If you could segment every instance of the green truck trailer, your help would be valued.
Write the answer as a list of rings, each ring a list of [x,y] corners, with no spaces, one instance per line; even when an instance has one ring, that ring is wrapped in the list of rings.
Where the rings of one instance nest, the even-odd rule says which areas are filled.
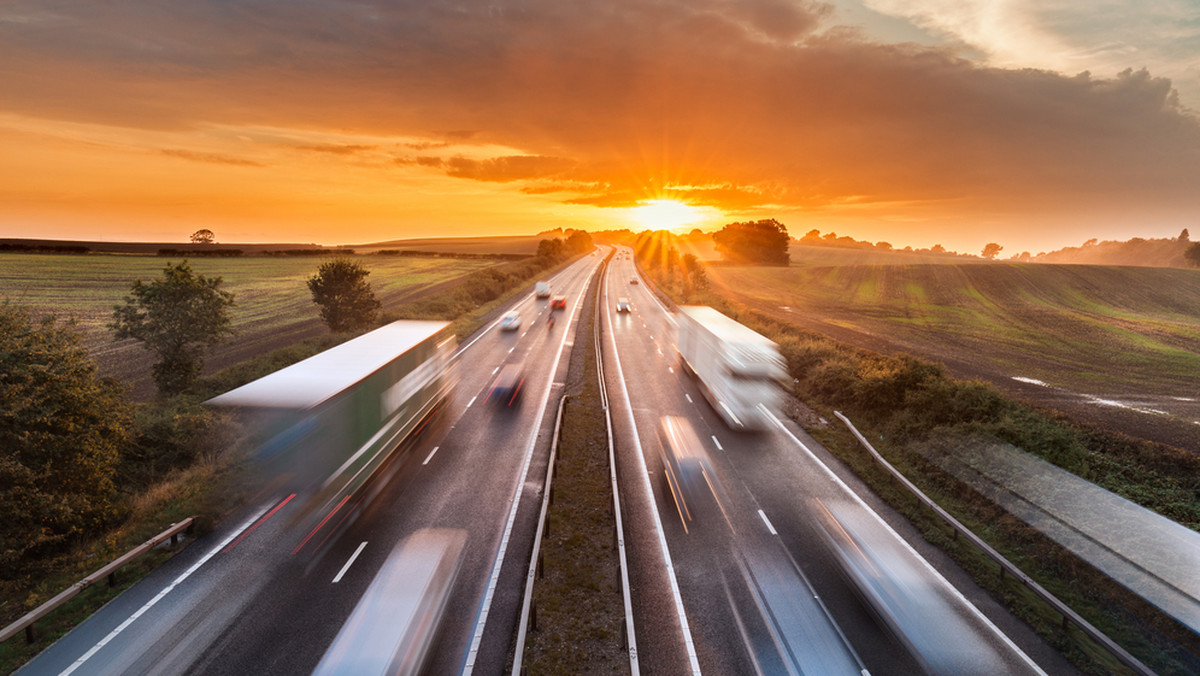
[[[207,405],[235,409],[243,421],[250,443],[252,464],[270,484],[288,491],[315,507],[326,501],[354,493],[373,474],[405,439],[429,420],[446,400],[454,385],[450,363],[456,342],[447,322],[419,321],[396,321],[207,401]]]

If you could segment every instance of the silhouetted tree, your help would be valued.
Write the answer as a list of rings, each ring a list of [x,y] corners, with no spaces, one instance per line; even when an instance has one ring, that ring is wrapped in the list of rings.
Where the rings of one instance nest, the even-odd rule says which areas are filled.
[[[333,332],[340,332],[361,328],[368,328],[374,323],[381,305],[365,278],[371,273],[358,263],[344,258],[336,258],[320,265],[316,274],[307,280],[307,285],[312,295],[314,303],[318,305],[321,318]]]
[[[985,245],[982,251],[982,257],[989,259],[994,259],[999,254],[1003,247],[997,243],[990,242]]]
[[[564,241],[560,238],[540,239],[536,256],[544,261],[546,265],[552,264],[562,260],[566,257],[566,250]]]
[[[1184,251],[1184,258],[1190,262],[1193,267],[1200,267],[1200,242],[1193,243]]]
[[[712,235],[717,250],[725,260],[742,263],[774,265],[789,265],[788,249],[789,239],[786,227],[781,223],[773,219],[750,222],[737,222],[727,225]]]
[[[202,356],[205,349],[221,342],[228,336],[235,333],[230,326],[228,310],[234,303],[234,294],[219,289],[223,281],[221,277],[208,278],[194,273],[186,260],[177,265],[167,264],[160,279],[147,283],[139,279],[135,281],[123,305],[114,306],[114,322],[108,326],[119,340],[131,337],[143,341],[143,347],[156,353],[161,360],[152,367],[152,376],[160,392],[169,395],[181,392],[191,385],[199,374],[203,364]]]
[[[1190,234],[1187,228],[1184,228],[1181,232],[1178,238],[1179,242],[1190,242]]]
[[[944,246],[940,244],[935,244],[930,249],[931,252],[936,253],[946,253],[946,250]]]
[[[576,230],[567,237],[565,244],[566,249],[573,253],[579,254],[586,253],[594,249],[594,245],[593,240],[590,234],[581,230]]]
[[[190,239],[192,244],[210,245],[215,243],[215,235],[210,229],[200,229],[191,235]]]
[[[66,543],[116,517],[114,475],[121,449],[131,436],[131,416],[120,387],[114,380],[97,378],[97,370],[77,332],[51,318],[35,322],[24,308],[0,302],[0,514],[0,578],[9,578],[23,572],[22,559],[61,550]]]

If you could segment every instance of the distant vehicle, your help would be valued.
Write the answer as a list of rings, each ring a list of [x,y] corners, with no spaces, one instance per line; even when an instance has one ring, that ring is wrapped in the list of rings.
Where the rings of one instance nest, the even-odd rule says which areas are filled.
[[[631,277],[629,283],[632,285],[638,285],[639,281],[637,277]]]
[[[769,410],[779,407],[782,399],[779,385],[787,375],[783,359],[774,342],[709,307],[701,306],[681,306],[677,315],[676,346],[683,368],[696,375],[702,394],[733,429],[762,429],[770,423]]]
[[[551,300],[550,304],[550,308],[552,311],[559,310],[565,310],[567,302],[565,296],[556,296]]]
[[[313,672],[314,676],[354,675],[416,675],[423,671],[432,644],[445,614],[445,607],[459,570],[466,538],[466,530],[423,529],[415,532],[394,548]]]
[[[977,634],[963,621],[968,613],[958,604],[952,604],[938,586],[929,569],[865,508],[848,500],[822,500],[814,498],[810,501],[820,532],[821,540],[837,564],[843,577],[881,622],[896,635],[926,672],[935,676],[979,676],[1004,672],[1004,660],[988,642]]]
[[[716,492],[715,475],[702,443],[688,420],[681,417],[665,416],[660,420],[659,439],[659,449],[666,486],[682,519],[685,530],[689,532],[702,518],[703,511],[714,503]]]
[[[494,399],[500,405],[511,407],[519,401],[524,381],[523,365],[510,363],[502,366],[485,399],[485,403]]]
[[[449,362],[456,342],[447,322],[396,321],[209,400],[205,405],[235,409],[247,424],[253,464],[266,481],[276,482],[313,508],[335,496],[352,494],[375,472],[403,441],[438,411],[455,385]]]
[[[616,312],[628,312],[631,310],[629,298],[621,297],[617,299],[616,308]]]
[[[515,311],[508,311],[502,315],[498,323],[499,328],[506,331],[519,329],[521,322],[521,317],[519,312]]]
[[[549,283],[545,281],[538,281],[535,285],[535,294],[537,298],[546,298],[550,296],[551,290]]]

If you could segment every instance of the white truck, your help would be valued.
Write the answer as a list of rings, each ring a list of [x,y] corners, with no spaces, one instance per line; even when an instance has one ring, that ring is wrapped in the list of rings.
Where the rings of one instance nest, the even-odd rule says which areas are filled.
[[[450,364],[456,341],[447,321],[396,321],[206,401],[206,405],[236,410],[247,426],[253,464],[266,483],[278,483],[314,508],[322,501],[353,493],[382,465],[397,447],[440,410],[456,381]]]
[[[710,307],[702,306],[681,306],[676,316],[677,327],[676,346],[683,368],[696,376],[702,393],[732,429],[764,429],[770,423],[770,411],[779,407],[782,397],[780,385],[787,377],[784,361],[774,342]]]
[[[535,294],[537,298],[548,298],[551,294],[551,287],[547,281],[538,281],[535,285]]]

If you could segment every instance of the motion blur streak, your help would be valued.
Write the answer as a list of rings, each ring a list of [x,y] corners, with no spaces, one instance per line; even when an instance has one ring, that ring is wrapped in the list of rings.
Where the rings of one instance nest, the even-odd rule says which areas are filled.
[[[248,529],[243,532],[231,543],[226,548],[222,550],[222,553],[227,553],[235,547],[246,537],[296,496],[296,494],[292,493],[267,513],[260,518]]]
[[[346,495],[337,505],[301,542],[292,552],[293,555],[297,554],[307,543],[328,521],[333,516],[334,516],[348,500],[350,496]]]

